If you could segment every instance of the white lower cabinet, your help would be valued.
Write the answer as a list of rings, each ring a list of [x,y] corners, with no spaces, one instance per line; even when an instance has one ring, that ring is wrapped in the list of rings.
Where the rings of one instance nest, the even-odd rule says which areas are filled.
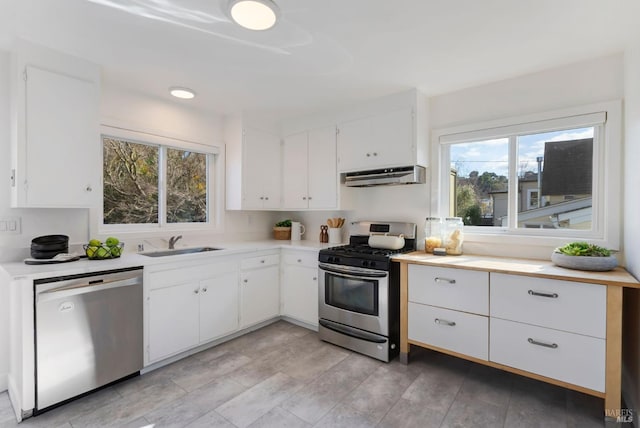
[[[601,392],[605,392],[605,367],[606,341],[602,339],[509,321],[491,318],[490,335],[490,360],[494,362]]]
[[[238,329],[238,273],[237,262],[199,265],[158,270],[152,267],[145,279],[145,286],[148,290],[146,298],[147,304],[147,351],[144,363],[149,364],[188,350],[194,347],[228,334]]]
[[[605,392],[605,378],[607,287],[603,285],[511,274],[421,265],[408,265],[408,318],[407,330],[409,342],[449,352],[454,355],[484,360],[514,369],[521,373],[537,375],[600,392]]]
[[[318,325],[318,252],[295,252],[283,252],[282,303],[282,315],[316,326]]]
[[[410,302],[409,303],[408,326],[408,338],[430,345],[483,360],[488,360],[488,351],[489,319],[485,316],[477,315]]]
[[[280,257],[278,253],[273,253],[246,258],[241,261],[240,285],[241,303],[240,319],[242,328],[247,327],[278,316],[280,312],[280,286],[279,263]]]

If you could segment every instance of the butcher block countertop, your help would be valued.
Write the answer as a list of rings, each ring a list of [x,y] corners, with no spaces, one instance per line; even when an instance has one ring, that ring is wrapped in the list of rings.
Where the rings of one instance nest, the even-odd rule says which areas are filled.
[[[474,255],[446,256],[436,256],[420,251],[393,256],[392,260],[403,263],[478,270],[547,278],[588,283],[612,285],[633,288],[640,288],[640,282],[620,266],[609,272],[600,272],[576,270],[564,268],[554,265],[551,261],[528,259],[509,258]]]

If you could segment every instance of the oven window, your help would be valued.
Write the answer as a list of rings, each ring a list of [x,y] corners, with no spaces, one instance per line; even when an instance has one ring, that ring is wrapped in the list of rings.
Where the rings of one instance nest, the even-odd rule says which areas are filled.
[[[374,279],[361,279],[345,278],[327,273],[325,275],[325,304],[358,313],[377,316],[379,312],[378,301],[378,280]]]

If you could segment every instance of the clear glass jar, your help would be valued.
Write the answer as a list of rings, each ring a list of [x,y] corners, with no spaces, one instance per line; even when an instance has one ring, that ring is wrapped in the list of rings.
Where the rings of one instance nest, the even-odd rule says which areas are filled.
[[[464,225],[461,217],[447,217],[444,222],[444,246],[448,255],[458,255],[462,254],[463,234],[463,227]]]
[[[425,253],[433,253],[434,248],[442,247],[442,242],[443,234],[442,227],[443,223],[441,218],[437,217],[427,217],[425,221],[425,225],[424,229],[425,235]]]

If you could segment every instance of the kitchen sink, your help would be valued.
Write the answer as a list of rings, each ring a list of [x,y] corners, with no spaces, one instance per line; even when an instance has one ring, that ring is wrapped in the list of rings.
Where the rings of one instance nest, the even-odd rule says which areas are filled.
[[[160,257],[178,255],[199,253],[220,250],[223,248],[207,247],[193,247],[195,248],[174,249],[158,251],[146,252],[139,253],[139,254],[150,257]]]

